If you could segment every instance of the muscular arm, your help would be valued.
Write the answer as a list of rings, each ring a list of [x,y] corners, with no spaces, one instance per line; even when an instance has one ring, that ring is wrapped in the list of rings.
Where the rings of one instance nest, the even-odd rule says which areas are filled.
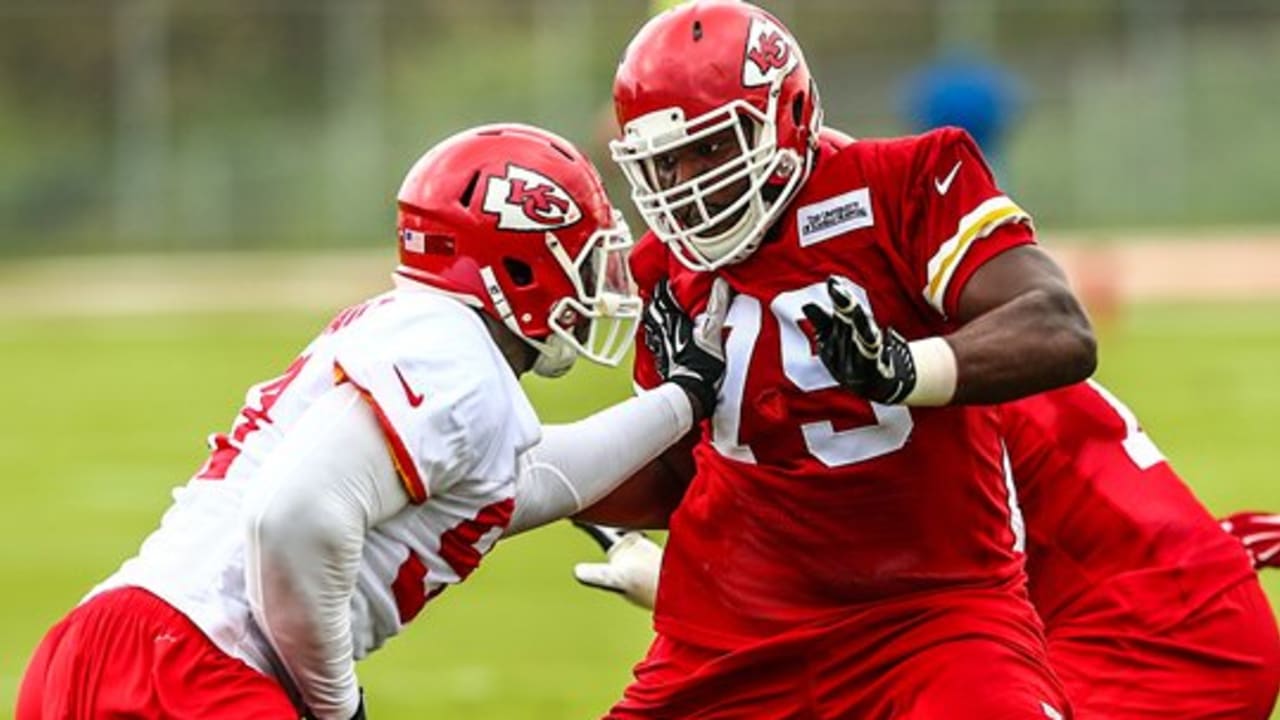
[[[372,409],[349,384],[335,388],[312,405],[266,461],[246,495],[243,513],[246,532],[246,585],[251,611],[302,695],[312,718],[345,720],[353,715],[359,702],[352,650],[349,609],[367,529],[406,507],[410,500],[396,473]]]
[[[1017,246],[994,257],[978,268],[960,292],[957,316],[964,326],[945,338],[955,355],[957,371],[954,403],[995,403],[1014,399],[1086,379],[1093,373],[1097,363],[1095,339],[1087,317],[1068,286],[1062,271],[1043,251],[1032,245]]]

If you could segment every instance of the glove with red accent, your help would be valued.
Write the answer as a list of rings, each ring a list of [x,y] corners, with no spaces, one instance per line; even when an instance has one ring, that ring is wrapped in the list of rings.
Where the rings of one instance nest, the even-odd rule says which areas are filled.
[[[902,403],[916,386],[917,375],[913,357],[906,341],[892,328],[882,330],[857,296],[850,281],[842,276],[831,276],[827,282],[827,289],[833,305],[833,312],[829,313],[815,303],[806,304],[801,310],[814,328],[820,358],[827,369],[840,385],[871,401],[886,404]]]
[[[690,317],[676,299],[667,280],[659,280],[643,313],[644,339],[646,347],[653,355],[658,373],[666,381],[677,384],[688,394],[693,405],[695,419],[707,418],[714,410],[726,367],[722,332],[729,303],[730,289],[725,281],[717,278],[712,286],[706,310],[695,317]]]
[[[1224,530],[1238,538],[1244,546],[1256,570],[1265,567],[1280,567],[1280,514],[1249,512],[1240,512],[1223,519],[1221,523]]]

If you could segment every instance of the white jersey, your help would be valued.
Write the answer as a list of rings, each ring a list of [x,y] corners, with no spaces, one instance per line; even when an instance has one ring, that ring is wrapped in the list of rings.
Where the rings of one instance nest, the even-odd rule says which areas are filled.
[[[540,425],[515,376],[476,313],[450,297],[422,290],[396,289],[341,312],[280,377],[252,387],[231,432],[210,437],[211,457],[191,481],[174,491],[174,503],[137,554],[88,595],[113,587],[140,586],[164,599],[191,619],[223,651],[288,684],[287,675],[252,617],[246,595],[243,499],[263,462],[310,405],[336,385],[349,381],[372,405],[397,470],[413,503],[367,533],[351,610],[352,644],[357,660],[384,643],[416,615],[434,594],[466,578],[503,532],[512,514],[519,456],[539,441]]]

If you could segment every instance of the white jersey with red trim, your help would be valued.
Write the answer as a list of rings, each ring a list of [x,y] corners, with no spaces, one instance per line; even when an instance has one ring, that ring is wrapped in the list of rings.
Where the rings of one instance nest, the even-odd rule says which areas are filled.
[[[478,315],[455,299],[431,291],[396,289],[340,312],[280,377],[251,387],[231,432],[210,437],[210,459],[186,485],[175,490],[173,504],[137,554],[88,595],[124,585],[145,587],[184,613],[224,651],[271,675],[286,677],[251,614],[245,587],[245,523],[241,511],[245,491],[257,480],[259,469],[306,410],[335,385],[350,381],[371,404],[412,504],[368,532],[351,607],[354,654],[357,660],[378,647],[420,611],[429,598],[467,577],[503,532],[512,514],[519,456],[540,440],[540,424],[515,376]]]

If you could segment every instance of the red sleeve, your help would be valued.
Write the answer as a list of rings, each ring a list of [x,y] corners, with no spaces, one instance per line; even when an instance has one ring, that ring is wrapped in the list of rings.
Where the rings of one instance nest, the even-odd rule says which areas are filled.
[[[641,325],[636,331],[637,335],[635,345],[633,368],[633,383],[637,391],[653,389],[662,383],[662,379],[657,370],[655,359],[644,343],[644,329]]]
[[[656,283],[667,276],[668,250],[652,231],[644,233],[632,248],[628,256],[628,265],[641,297],[647,301]]]
[[[899,175],[902,205],[896,234],[899,250],[926,302],[945,317],[954,312],[958,289],[982,263],[1007,249],[1033,241],[1030,216],[1001,191],[974,140],[959,128],[945,128],[885,145],[886,171]],[[996,232],[1005,227],[1019,228],[1012,232]]]
[[[645,303],[649,302],[654,286],[667,275],[667,249],[652,232],[646,232],[631,250],[628,262],[640,296]],[[662,382],[652,354],[644,343],[644,327],[641,323],[636,326],[636,336],[634,345],[633,382],[637,389],[652,389]]]

